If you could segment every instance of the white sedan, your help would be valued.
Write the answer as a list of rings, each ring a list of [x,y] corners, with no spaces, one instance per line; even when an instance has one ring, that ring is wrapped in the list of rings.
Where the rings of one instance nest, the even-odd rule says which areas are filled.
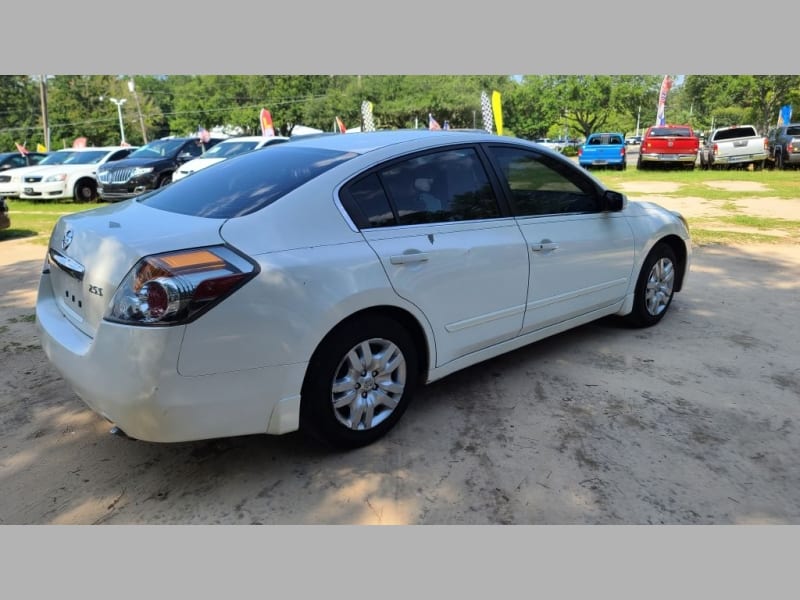
[[[287,141],[290,138],[278,136],[240,136],[221,141],[200,156],[183,164],[173,173],[172,182],[179,180],[195,172],[222,161],[247,152],[267,146]]]
[[[36,319],[45,353],[79,396],[92,408],[130,436],[146,441],[171,442],[259,433],[280,434],[301,429],[342,448],[372,443],[393,428],[419,386],[493,357],[607,315],[621,315],[636,326],[653,326],[664,317],[687,275],[691,257],[690,235],[683,217],[653,204],[629,201],[562,156],[527,141],[473,132],[409,130],[323,136],[298,140],[232,158],[174,184],[124,202],[62,217],[53,230],[38,292]]]

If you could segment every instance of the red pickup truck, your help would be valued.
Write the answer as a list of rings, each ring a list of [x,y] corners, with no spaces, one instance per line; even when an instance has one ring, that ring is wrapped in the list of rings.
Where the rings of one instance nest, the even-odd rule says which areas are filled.
[[[637,162],[637,169],[645,169],[652,165],[667,164],[683,166],[691,170],[695,168],[699,147],[699,139],[690,125],[663,125],[649,127],[643,137]]]

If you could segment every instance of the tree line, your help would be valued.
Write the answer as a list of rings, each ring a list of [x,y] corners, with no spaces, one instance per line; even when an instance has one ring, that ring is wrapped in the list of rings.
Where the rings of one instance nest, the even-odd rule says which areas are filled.
[[[367,75],[136,75],[0,75],[0,150],[14,150],[17,142],[30,149],[46,144],[44,122],[46,114],[51,150],[70,146],[75,138],[86,137],[88,145],[119,145],[121,116],[127,142],[136,145],[163,136],[193,134],[201,128],[227,127],[245,134],[260,134],[259,110],[269,109],[277,134],[287,135],[299,124],[332,132],[337,115],[348,128],[361,125],[361,102],[371,101],[375,126],[380,129],[427,127],[429,113],[441,124],[446,120],[452,128],[484,129],[480,98],[482,92],[501,92],[504,134],[529,139],[540,137],[582,138],[594,131],[620,131],[629,135],[654,123],[662,75]],[[688,124],[701,131],[720,126],[746,123],[755,125],[762,133],[776,123],[781,105],[800,105],[800,75],[686,75],[674,83],[666,99],[666,122]]]

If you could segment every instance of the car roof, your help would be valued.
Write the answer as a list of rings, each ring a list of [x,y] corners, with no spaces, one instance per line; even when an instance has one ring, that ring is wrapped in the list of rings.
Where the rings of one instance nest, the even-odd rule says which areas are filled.
[[[424,129],[405,129],[401,130],[382,130],[378,131],[317,136],[305,136],[293,138],[292,145],[300,145],[317,148],[364,154],[388,146],[421,140],[456,142],[498,141],[498,136],[484,132],[472,132],[443,130],[435,131]]]

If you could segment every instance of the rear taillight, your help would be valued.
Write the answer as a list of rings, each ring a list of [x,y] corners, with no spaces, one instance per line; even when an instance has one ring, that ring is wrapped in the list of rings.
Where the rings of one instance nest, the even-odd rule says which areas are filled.
[[[763,138],[763,144],[764,150],[768,150],[768,140],[767,138]]]
[[[625,147],[622,147],[620,150],[620,154],[623,158],[626,154],[626,150]]]
[[[154,255],[141,259],[125,278],[113,297],[105,318],[110,321],[135,325],[174,325],[191,321],[231,294],[258,272],[257,266],[228,247],[215,246]]]
[[[578,157],[582,156],[583,152],[583,148],[584,147],[580,146],[578,148]]]
[[[793,138],[788,141],[786,145],[786,153],[791,154],[793,150],[793,144],[796,140]]]
[[[715,156],[718,152],[718,144],[715,143],[712,148],[712,152]]]

